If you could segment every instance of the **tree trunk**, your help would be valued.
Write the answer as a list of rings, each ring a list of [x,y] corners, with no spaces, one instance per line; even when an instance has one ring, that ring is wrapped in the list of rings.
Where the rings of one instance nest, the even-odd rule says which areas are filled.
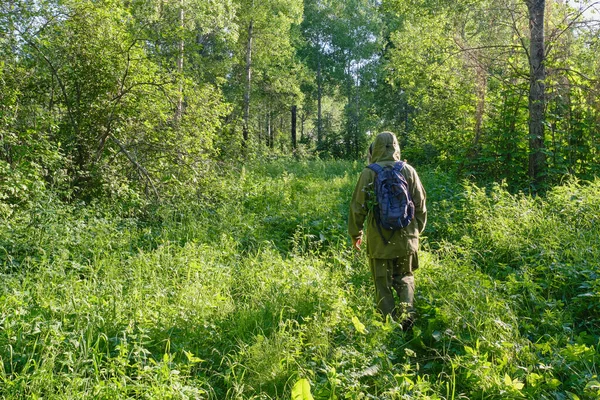
[[[473,147],[473,157],[476,157],[479,151],[479,142],[480,142],[483,124],[483,119],[485,111],[485,102],[487,87],[487,72],[484,66],[479,63],[475,64],[476,72],[476,87],[477,101],[475,113],[475,119]]]
[[[271,114],[270,108],[267,115],[267,147],[271,148],[273,147],[272,134]]]
[[[296,105],[292,105],[291,110],[291,134],[292,148],[295,150],[297,146],[296,133],[297,133],[296,129],[297,123],[297,107]]]
[[[317,93],[318,97],[317,129],[317,147],[320,147],[321,142],[322,138],[322,79],[321,62],[321,58],[320,53],[318,53],[317,68],[317,81],[318,89]]]
[[[531,40],[530,47],[530,80],[529,103],[529,176],[534,189],[538,189],[543,180],[543,176],[545,171],[546,159],[544,151],[544,130],[545,108],[545,80],[546,76],[545,65],[544,15],[545,13],[545,0],[527,0],[529,16]]]
[[[279,120],[279,128],[278,132],[283,132],[284,130],[284,118],[283,114],[281,114]],[[284,140],[280,141],[280,150],[283,154],[284,149]]]
[[[301,114],[301,119],[300,117],[301,122],[300,131],[300,141],[303,142],[304,140],[305,127],[305,123],[307,119],[307,113],[304,109]]]
[[[252,50],[253,28],[253,19],[251,19],[249,23],[248,30],[248,36],[246,54],[246,85],[244,95],[244,104],[243,127],[243,136],[244,142],[247,142],[249,137],[249,118],[250,102],[251,80],[251,60]]]
[[[347,102],[346,113],[347,117],[346,130],[344,137],[345,152],[345,156],[350,157],[352,153],[352,141],[355,134],[356,124],[356,116],[354,112],[353,95],[352,91],[354,82],[351,81],[352,76],[351,73],[350,62],[351,61],[347,60],[344,70],[344,74],[348,77],[345,81],[346,81]]]
[[[454,39],[455,42],[463,52],[467,65],[472,68],[475,76],[475,92],[476,96],[475,121],[473,129],[474,135],[471,147],[468,152],[468,157],[472,160],[478,157],[483,124],[483,119],[485,111],[485,102],[487,87],[487,66],[483,63],[484,57],[480,49],[474,48],[471,45],[464,29],[463,29],[460,35]]]

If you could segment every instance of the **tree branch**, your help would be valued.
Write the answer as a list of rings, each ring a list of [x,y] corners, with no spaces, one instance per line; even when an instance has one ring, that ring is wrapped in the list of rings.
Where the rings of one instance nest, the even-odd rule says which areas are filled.
[[[147,170],[135,160],[127,150],[123,144],[115,137],[111,133],[109,136],[112,141],[115,142],[120,149],[125,155],[132,164],[136,167],[138,174],[141,174],[151,186],[155,195],[158,200],[160,200],[160,196],[156,187],[154,183]]]
[[[597,2],[592,3],[585,8],[580,9],[575,16],[569,23],[565,28],[559,31],[555,31],[551,33],[546,48],[545,52],[547,58],[549,54],[553,49],[553,43],[561,36],[566,32],[570,30],[575,24],[579,22],[579,18],[588,10],[598,4],[600,4],[600,1],[595,1]],[[563,23],[570,15],[569,13],[563,20]]]
[[[510,13],[512,23],[512,27],[514,31],[517,35],[519,39],[520,44],[526,55],[529,63],[530,63],[530,56],[528,47],[523,36],[518,28],[517,24],[517,20],[515,19],[514,10],[510,10],[509,15]]]
[[[21,36],[25,42],[35,50],[44,60],[50,68],[52,73],[56,78],[62,93],[67,111],[68,116],[74,129],[79,135],[79,128],[72,111],[72,107],[69,98],[67,94],[65,85],[60,77],[56,68],[50,60],[33,41],[26,37],[24,32],[18,31]]]

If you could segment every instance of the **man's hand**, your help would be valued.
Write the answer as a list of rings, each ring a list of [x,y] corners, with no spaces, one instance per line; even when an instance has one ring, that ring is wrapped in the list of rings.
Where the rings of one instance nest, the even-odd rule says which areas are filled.
[[[358,237],[360,238],[352,238],[352,245],[353,247],[356,251],[360,251],[360,247],[362,243],[362,238]]]

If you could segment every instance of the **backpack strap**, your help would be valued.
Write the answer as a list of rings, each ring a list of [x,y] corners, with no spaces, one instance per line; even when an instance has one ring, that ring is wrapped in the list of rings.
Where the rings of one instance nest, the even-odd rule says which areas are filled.
[[[373,163],[369,165],[366,167],[372,170],[376,173],[378,174],[385,170],[377,163]],[[405,164],[405,162],[401,161],[396,161],[393,166],[394,171],[399,172],[404,168]]]
[[[379,165],[377,163],[373,163],[369,165],[366,167],[372,170],[377,174],[381,173],[383,170],[383,168]]]
[[[405,165],[405,162],[401,161],[396,161],[393,167],[394,171],[398,173],[401,172]]]

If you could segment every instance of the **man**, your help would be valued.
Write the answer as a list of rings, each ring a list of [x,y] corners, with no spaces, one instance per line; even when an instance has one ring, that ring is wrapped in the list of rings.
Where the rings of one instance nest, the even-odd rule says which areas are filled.
[[[375,201],[374,182],[377,174],[367,167],[362,171],[351,200],[348,227],[354,249],[359,250],[362,242],[364,221],[367,216],[367,250],[371,272],[374,280],[377,305],[384,318],[390,317],[401,322],[404,330],[410,329],[414,320],[414,280],[413,271],[418,268],[418,258],[419,236],[426,226],[426,193],[414,168],[406,163],[401,172],[408,184],[408,189],[415,207],[414,217],[407,227],[394,232],[377,226],[376,218],[368,205]],[[382,132],[377,136],[369,149],[370,162],[378,164],[382,167],[392,167],[400,158],[400,150],[397,139],[392,132]],[[396,306],[392,288],[398,295],[400,306]]]

